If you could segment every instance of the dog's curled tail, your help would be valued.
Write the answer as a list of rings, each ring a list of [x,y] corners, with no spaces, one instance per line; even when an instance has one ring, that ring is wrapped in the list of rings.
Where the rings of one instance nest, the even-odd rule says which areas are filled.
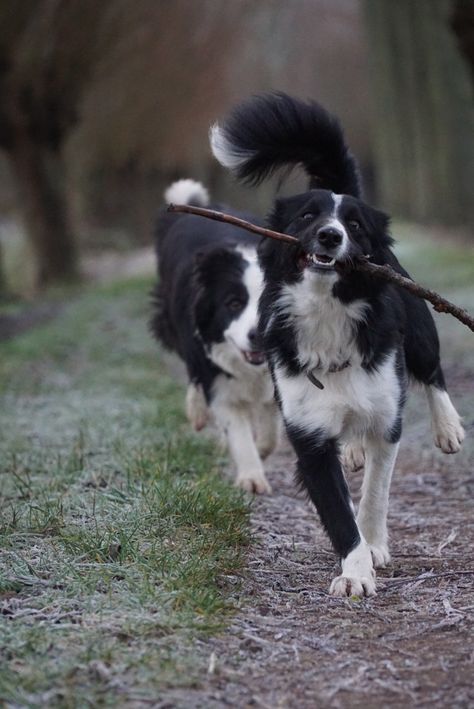
[[[310,187],[328,189],[338,193],[360,196],[361,190],[357,165],[345,142],[344,135],[338,120],[317,103],[313,101],[305,102],[282,93],[274,93],[255,96],[236,107],[223,123],[212,126],[210,132],[211,147],[214,155],[221,164],[231,170],[239,179],[256,185],[280,168],[286,166],[302,165],[310,178]]]
[[[180,179],[171,184],[164,192],[164,198],[166,203],[192,205],[202,207],[207,207],[210,202],[209,192],[201,183],[192,179]]]

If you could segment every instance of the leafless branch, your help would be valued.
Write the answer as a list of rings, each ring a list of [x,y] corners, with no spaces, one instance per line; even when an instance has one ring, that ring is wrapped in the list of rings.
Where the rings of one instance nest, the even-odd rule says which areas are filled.
[[[299,244],[298,239],[289,235],[271,230],[266,228],[257,226],[252,223],[237,217],[219,211],[202,208],[189,205],[182,205],[168,204],[168,211],[173,212],[182,212],[204,217],[213,220],[228,223],[264,237],[269,237],[278,240],[293,244]]]
[[[416,296],[431,302],[436,312],[448,313],[452,315],[474,332],[474,318],[465,310],[447,300],[434,291],[424,287],[397,272],[389,264],[381,265],[372,264],[362,258],[352,263],[352,268],[395,284],[407,290]],[[289,235],[258,226],[252,223],[234,216],[221,212],[188,205],[178,205],[170,204],[167,211],[174,212],[187,213],[234,225],[261,236],[293,244],[299,244],[298,239]]]

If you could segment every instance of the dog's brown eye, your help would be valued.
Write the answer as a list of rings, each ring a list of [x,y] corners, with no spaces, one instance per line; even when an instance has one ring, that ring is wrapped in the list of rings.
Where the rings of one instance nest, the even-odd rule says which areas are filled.
[[[314,215],[311,213],[305,213],[301,218],[304,220],[310,220],[314,218]]]
[[[228,309],[233,312],[237,312],[243,309],[243,303],[237,299],[232,299],[226,303]]]
[[[348,222],[348,226],[352,229],[356,231],[360,229],[361,227],[361,223],[356,220],[352,220]]]

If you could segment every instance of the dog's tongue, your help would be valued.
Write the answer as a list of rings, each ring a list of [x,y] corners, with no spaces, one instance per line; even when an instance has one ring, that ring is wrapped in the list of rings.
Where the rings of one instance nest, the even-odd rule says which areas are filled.
[[[255,365],[262,364],[265,360],[265,356],[263,352],[257,351],[244,351],[243,353],[245,358],[248,363]]]

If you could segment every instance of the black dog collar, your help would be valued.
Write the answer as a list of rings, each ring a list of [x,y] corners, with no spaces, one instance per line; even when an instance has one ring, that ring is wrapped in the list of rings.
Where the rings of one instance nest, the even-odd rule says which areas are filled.
[[[319,379],[318,380],[314,373],[318,368],[314,368],[313,370],[308,370],[307,377],[311,383],[321,390],[324,389],[324,386]],[[350,360],[347,360],[340,365],[333,364],[328,368],[327,373],[333,373],[341,371],[350,366],[351,363]]]

